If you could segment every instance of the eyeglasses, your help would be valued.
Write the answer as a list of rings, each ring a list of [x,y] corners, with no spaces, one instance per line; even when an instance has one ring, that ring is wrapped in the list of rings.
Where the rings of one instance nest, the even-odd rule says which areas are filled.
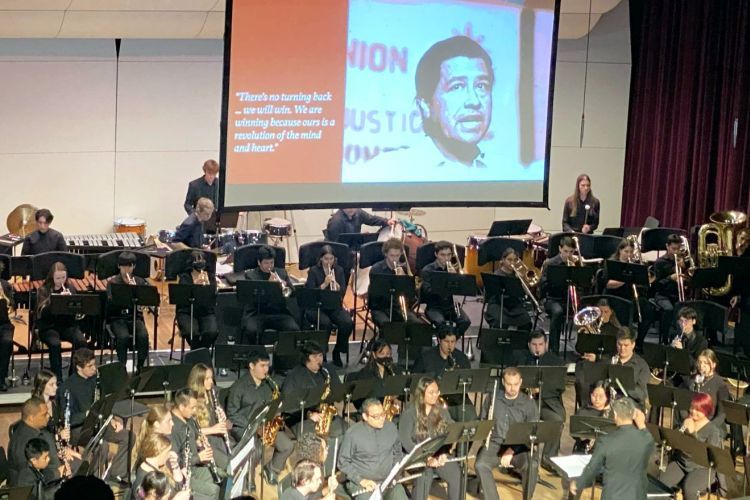
[[[369,414],[368,412],[368,417],[372,419],[380,419],[385,418],[385,413],[373,414]]]

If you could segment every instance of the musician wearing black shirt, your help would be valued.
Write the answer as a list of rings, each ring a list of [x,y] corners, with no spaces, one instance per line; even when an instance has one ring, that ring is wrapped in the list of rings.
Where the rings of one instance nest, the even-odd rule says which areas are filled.
[[[563,232],[579,232],[589,234],[594,232],[597,228],[599,223],[600,207],[600,202],[593,194],[591,187],[591,180],[587,174],[580,174],[576,180],[576,187],[573,195],[566,199],[563,212],[562,225]]]
[[[213,303],[209,306],[199,305],[193,307],[192,316],[192,330],[191,326],[191,315],[190,306],[178,306],[176,312],[177,322],[181,333],[192,349],[212,347],[218,336],[218,325]],[[216,294],[217,287],[215,275],[207,271],[205,258],[203,252],[194,250],[191,254],[191,271],[178,275],[178,283],[183,284],[207,286]]]
[[[678,269],[680,274],[685,273],[679,264],[676,269],[675,261],[681,262],[679,255],[682,243],[681,237],[676,234],[672,234],[667,237],[666,252],[653,263],[655,278],[652,288],[654,293],[654,301],[657,307],[657,314],[659,318],[659,324],[660,341],[666,344],[669,340],[669,334],[674,318],[674,307],[678,300]]]
[[[215,210],[213,202],[207,198],[201,198],[197,200],[195,211],[186,218],[177,229],[172,241],[174,248],[178,249],[191,248],[201,248],[203,241],[204,225],[213,215]]]
[[[372,266],[369,273],[370,277],[377,274],[396,275],[404,276],[408,273],[404,269],[407,264],[401,262],[403,253],[403,246],[400,240],[392,238],[383,243],[382,250],[385,258]],[[371,312],[373,321],[379,328],[385,323],[391,321],[404,321],[398,297],[394,296],[392,301],[390,295],[376,296],[369,293],[368,306]],[[415,315],[409,306],[414,297],[405,297],[406,321],[416,323],[420,322],[419,318]]]
[[[48,484],[43,472],[49,466],[51,449],[49,444],[46,440],[39,438],[32,438],[26,444],[24,451],[27,461],[27,466],[20,470],[15,486],[33,486],[30,497],[28,498],[36,499],[40,498],[52,500],[56,487]]]
[[[50,450],[55,450],[55,438],[47,429],[48,422],[50,417],[46,403],[41,398],[31,397],[23,405],[21,411],[21,419],[12,425],[8,450],[9,473],[8,482],[9,486],[17,486],[23,470],[27,467],[28,463],[25,452],[26,445],[32,438],[40,438],[47,442]],[[49,483],[61,477],[62,466],[56,453],[49,453],[50,462],[42,471],[45,481]]]
[[[575,246],[572,237],[566,236],[560,239],[559,248],[559,253],[555,256],[546,260],[542,267],[540,282],[540,294],[544,299],[544,308],[550,319],[550,323],[549,340],[550,348],[554,353],[559,353],[560,339],[565,319],[565,305],[567,300],[567,288],[563,287],[549,285],[548,280],[548,274],[549,266],[556,265],[570,265],[574,257]]]
[[[13,287],[8,281],[0,278],[0,392],[7,392],[8,388],[6,381],[8,375],[8,371],[13,345],[13,336],[15,328],[11,320],[11,316],[15,306],[13,294]],[[0,261],[0,273],[1,275],[5,265]]]
[[[617,342],[617,355],[611,360],[612,364],[624,366],[632,366],[634,371],[635,388],[628,391],[628,395],[640,408],[644,408],[647,400],[647,385],[650,379],[650,370],[648,365],[645,360],[635,353],[635,337],[629,328],[623,327],[618,335]]]
[[[124,307],[115,306],[112,302],[112,285],[120,284],[135,285],[144,285],[148,284],[142,277],[132,275],[135,269],[136,257],[134,253],[125,251],[118,256],[119,274],[111,278],[108,283],[107,294],[109,303],[108,312],[108,322],[115,339],[115,346],[118,359],[122,364],[127,364],[128,350],[132,344],[131,336],[133,331],[133,315],[132,306]],[[137,310],[135,321],[135,342],[137,354],[137,368],[139,372],[148,359],[149,347],[148,333],[144,321],[142,311]]]
[[[469,317],[455,301],[454,297],[450,295],[441,295],[433,291],[432,277],[434,273],[456,273],[457,271],[451,263],[453,256],[453,244],[447,241],[438,241],[434,246],[435,260],[422,268],[420,275],[422,279],[420,298],[426,305],[425,314],[436,329],[451,329],[460,337],[464,334],[471,324]]]
[[[351,315],[343,306],[343,299],[346,292],[347,283],[344,269],[336,261],[335,255],[331,246],[325,244],[321,249],[317,265],[310,268],[308,272],[307,280],[305,284],[306,288],[336,291],[340,296],[339,306],[334,309],[320,309],[319,314],[317,309],[310,309],[305,312],[305,317],[309,322],[330,333],[335,325],[337,331],[336,344],[333,351],[333,363],[339,367],[343,367],[341,356],[348,351],[348,341],[353,328],[353,323]]]
[[[35,220],[37,225],[37,229],[25,237],[22,248],[21,255],[34,255],[54,251],[64,252],[68,250],[63,234],[49,227],[54,217],[50,210],[45,208],[35,211]]]
[[[191,215],[195,210],[197,203],[200,198],[206,198],[215,203],[218,199],[218,184],[217,179],[219,171],[219,164],[214,160],[207,160],[203,165],[203,175],[189,183],[184,205],[184,209],[187,215]]]
[[[501,325],[500,297],[494,296],[489,298],[485,317],[490,327],[495,328],[504,328],[513,327],[523,331],[530,331],[532,327],[532,320],[525,306],[523,298],[506,295],[503,300],[502,319]],[[495,274],[508,278],[518,278],[514,268],[518,263],[519,259],[515,250],[509,247],[503,253]]]
[[[246,339],[247,343],[268,343],[269,338],[262,336],[267,329],[273,329],[278,332],[291,331],[299,331],[300,327],[288,309],[286,303],[282,305],[274,305],[261,303],[259,307],[251,307],[247,304],[244,309],[242,323],[242,338]],[[263,246],[258,250],[257,267],[245,272],[245,279],[259,281],[277,281],[281,287],[291,290],[292,284],[285,269],[274,267],[275,259],[275,250],[269,246]]]
[[[672,339],[671,346],[677,349],[684,349],[688,351],[690,359],[691,365],[695,363],[699,354],[708,347],[708,342],[701,332],[696,329],[696,325],[698,316],[696,311],[690,307],[684,307],[679,310],[677,314],[680,333]]]
[[[684,387],[691,391],[710,395],[714,404],[714,411],[707,417],[716,425],[723,429],[726,418],[723,402],[731,399],[728,386],[724,378],[717,374],[718,358],[712,349],[706,349],[698,354],[695,365],[696,373],[687,380]],[[681,414],[681,418],[686,418],[687,414]],[[741,434],[739,440],[742,441]]]
[[[392,349],[390,345],[384,338],[381,337],[374,340],[370,346],[372,354],[367,363],[361,370],[350,374],[349,380],[375,380],[372,394],[376,397],[383,397],[385,389],[385,381],[389,376],[402,374],[404,371],[394,364],[392,356]],[[359,406],[360,401],[354,404]]]
[[[52,294],[71,295],[75,291],[67,284],[67,268],[62,262],[55,262],[50,269],[44,282],[37,292],[37,316],[36,323],[41,340],[48,346],[51,368],[59,380],[62,380],[61,340],[71,342],[75,350],[86,346],[86,340],[80,328],[78,319],[73,315],[56,315],[52,313],[51,300]]]
[[[745,355],[750,357],[750,283],[734,278],[732,290],[733,295],[730,301],[730,307],[739,309],[739,319],[735,327],[735,334],[736,344],[740,345]],[[737,254],[742,257],[746,258],[750,258],[750,231],[744,230],[737,235]]]
[[[610,405],[610,396],[611,396],[609,384],[605,381],[598,381],[590,388],[589,400],[585,405],[581,405],[575,413],[575,416],[603,418],[609,419],[613,418]],[[573,454],[586,454],[593,448],[594,440],[588,439],[583,439],[573,436],[575,443],[573,449]]]
[[[360,233],[363,225],[381,227],[396,224],[396,219],[388,219],[373,215],[358,208],[345,208],[339,210],[331,216],[327,224],[327,228],[325,232],[326,241],[339,242],[339,235],[347,233]]]

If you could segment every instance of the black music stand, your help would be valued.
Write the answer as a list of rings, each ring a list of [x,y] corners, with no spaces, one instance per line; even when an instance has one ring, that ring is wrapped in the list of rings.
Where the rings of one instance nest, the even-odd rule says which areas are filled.
[[[278,282],[274,281],[246,280],[241,280],[237,282],[237,297],[238,303],[244,306],[248,309],[255,309],[256,314],[260,315],[264,306],[286,306],[286,300],[282,293],[282,288]],[[256,334],[256,345],[260,345],[261,334],[260,329]]]
[[[432,293],[441,297],[458,296],[463,297],[461,304],[462,307],[466,297],[473,297],[478,294],[478,290],[475,276],[471,274],[463,274],[447,272],[435,272],[430,274],[430,282]],[[460,318],[460,308],[456,315],[456,321],[453,326],[455,327],[457,322]]]
[[[517,367],[521,375],[522,381],[522,388],[537,389],[539,390],[537,401],[537,419],[541,419],[541,406],[542,400],[546,397],[560,397],[565,387],[565,382],[567,370],[567,366],[542,366],[533,365],[529,366],[519,366]]]
[[[323,393],[323,387],[312,387],[308,389],[294,389],[282,392],[280,396],[281,401],[280,406],[284,414],[295,415],[300,414],[300,437],[304,432],[305,411],[311,408],[317,407],[321,402],[321,397]]]
[[[185,364],[178,364],[176,365],[164,365],[144,368],[142,373],[148,376],[146,381],[140,389],[143,392],[153,392],[162,391],[166,402],[171,402],[171,392],[184,387],[191,370],[192,366]]]
[[[521,423],[514,423],[509,426],[503,445],[523,445],[529,447],[529,467],[538,467],[539,463],[535,463],[535,458],[538,452],[538,445],[555,440],[561,434],[564,422],[525,422]],[[524,500],[531,500],[528,495],[529,491],[529,486],[528,481],[534,474],[527,473],[527,484],[523,485],[524,496]]]
[[[57,315],[75,316],[79,315],[98,316],[101,314],[101,303],[100,299],[97,295],[85,294],[74,294],[68,295],[56,294],[52,294],[51,299],[50,306],[52,314]]]
[[[584,416],[576,415],[572,415],[569,420],[570,425],[569,430],[571,437],[582,439],[598,439],[601,435],[605,435],[617,429],[617,426],[613,420],[601,417]]]
[[[503,254],[507,248],[513,248],[518,256],[522,256],[526,247],[526,243],[520,239],[505,237],[489,237],[480,243],[478,248],[477,259],[478,265],[481,266],[489,262],[494,262],[500,260]]]
[[[267,353],[265,346],[261,345],[227,344],[217,344],[215,350],[215,367],[237,371],[239,379],[242,368],[248,366],[250,356],[254,353]]]
[[[334,310],[341,306],[342,300],[341,291],[333,291],[329,289],[311,288],[300,288],[296,293],[297,302],[300,308],[304,310],[316,310],[316,330],[320,330],[320,316],[321,310]]]
[[[98,367],[98,374],[101,392],[101,396],[103,397],[126,389],[128,384],[128,376],[125,365],[119,361],[115,361],[110,363],[105,364]]]
[[[348,246],[350,250],[354,255],[354,261],[351,267],[353,275],[352,285],[354,294],[353,315],[353,331],[356,331],[357,308],[358,298],[357,294],[358,278],[358,270],[360,267],[360,248],[364,245],[368,243],[377,241],[379,233],[340,233],[338,240],[339,242]]]
[[[288,332],[280,332],[278,339],[275,354],[279,356],[297,356],[300,352],[305,343],[311,341],[316,343],[325,350],[327,350],[329,335],[327,331],[292,331]]]
[[[737,425],[741,428],[750,424],[750,407],[746,404],[726,400],[720,402],[724,409],[727,423]],[[748,478],[748,473],[750,467],[747,463],[743,463],[743,467],[745,472],[745,478]],[[748,433],[745,442],[746,449],[750,449],[750,433]],[[747,484],[747,479],[743,480],[743,496],[745,493],[745,488]],[[737,443],[733,443],[733,447],[737,446]]]
[[[410,353],[414,350],[421,354],[422,348],[431,346],[434,330],[431,325],[423,323],[387,322],[382,325],[382,336],[389,344],[398,345],[399,362],[403,351],[404,355],[404,365],[408,374],[410,368],[409,363],[411,357]]]
[[[338,394],[343,394],[344,406],[344,410],[346,413],[346,420],[351,422],[351,412],[350,403],[355,402],[362,401],[367,398],[373,396],[373,397],[382,398],[388,395],[398,395],[402,391],[398,390],[393,394],[387,394],[385,390],[377,394],[375,390],[375,379],[371,378],[363,379],[349,380],[341,384],[336,384],[335,388]]]
[[[468,452],[475,443],[484,443],[493,427],[495,421],[489,420],[479,420],[475,421],[465,421],[452,423],[448,425],[442,447],[455,446],[460,452],[460,462],[462,471],[460,488],[461,498],[466,498],[466,490],[468,467]]]
[[[393,321],[393,314],[394,306],[397,307],[399,295],[408,298],[415,296],[415,281],[413,276],[384,274],[371,274],[368,294],[371,298],[377,298],[388,297],[389,301],[389,321]],[[402,318],[405,323],[407,318]]]
[[[487,307],[490,301],[488,299],[492,297],[499,297],[500,301],[500,326],[503,327],[504,300],[506,295],[512,297],[523,299],[526,294],[519,278],[515,276],[504,276],[488,273],[481,273],[481,275],[485,290],[485,300],[482,309],[480,323],[480,329],[478,334],[481,338],[483,322],[485,316]],[[537,314],[534,318],[539,318]]]
[[[552,265],[547,267],[547,275],[548,287],[553,288],[573,287],[576,288],[590,288],[593,280],[594,272],[594,267],[559,265]],[[564,343],[563,358],[567,357],[567,352],[568,342],[572,333],[570,314],[570,308],[571,306],[569,298],[565,300],[566,308],[565,315],[566,321],[566,325],[564,329]]]
[[[528,337],[521,332],[512,330],[487,328],[480,339],[480,345],[479,347],[481,351],[480,366],[498,367],[501,369],[514,364],[514,351],[527,349]]]
[[[665,385],[647,384],[647,390],[648,396],[652,407],[663,408],[671,408],[670,421],[670,427],[674,427],[675,412],[680,411],[688,411],[691,405],[692,399],[697,393],[686,389],[670,387]]]
[[[111,284],[111,289],[112,303],[121,308],[132,308],[132,337],[133,373],[137,371],[136,350],[136,327],[138,307],[157,307],[160,303],[160,297],[156,287],[149,285]]]
[[[11,500],[26,500],[30,499],[32,494],[33,486],[17,486],[15,487],[8,487],[0,488],[0,498]]]
[[[675,372],[681,375],[690,375],[692,368],[690,361],[690,355],[687,349],[679,349],[666,345],[646,343],[644,347],[643,358],[651,368],[664,368],[664,378],[661,383],[665,383],[668,376],[667,370],[671,368]]]
[[[605,260],[605,271],[609,279],[615,280],[625,283],[625,286],[630,286],[632,291],[632,285],[644,287],[647,291],[649,284],[648,267],[642,264],[628,263],[612,260]],[[642,320],[642,312],[640,308],[640,303],[633,296],[633,301],[639,317],[639,324]]]
[[[596,353],[597,357],[597,360],[606,359],[604,355],[611,356],[616,354],[617,337],[614,335],[592,334],[582,334],[577,336],[576,351],[581,354],[588,353]]]
[[[721,352],[716,352],[719,362],[719,374],[726,378],[732,378],[746,381],[750,379],[750,359],[744,358],[739,358],[738,356]],[[741,397],[739,386],[738,384],[736,388],[734,397],[735,401]]]
[[[607,380],[611,387],[620,389],[628,398],[631,391],[636,388],[634,370],[633,366],[615,365],[605,362],[598,362],[596,363],[586,363],[583,365],[584,373],[584,380],[591,381]]]
[[[532,223],[532,219],[520,219],[518,220],[503,220],[493,221],[488,233],[488,237],[503,236],[507,236],[527,234],[529,227]]]
[[[189,336],[191,347],[193,343],[193,330],[194,310],[195,306],[209,308],[215,305],[216,301],[216,290],[209,286],[190,284],[181,284],[173,283],[168,285],[170,303],[178,307],[185,306],[189,307],[190,311],[190,327]],[[182,354],[184,357],[184,348]]]

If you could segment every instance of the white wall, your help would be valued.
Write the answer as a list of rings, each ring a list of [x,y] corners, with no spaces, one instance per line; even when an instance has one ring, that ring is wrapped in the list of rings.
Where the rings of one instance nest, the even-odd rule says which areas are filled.
[[[56,216],[55,227],[68,234],[110,232],[114,217],[132,216],[146,219],[149,233],[176,225],[183,219],[182,203],[188,181],[198,176],[204,159],[218,158],[222,73],[222,44],[221,40],[123,40],[117,65],[114,40],[0,40],[0,173],[4,196],[0,198],[0,214],[6,214],[22,202],[50,208]],[[462,243],[469,234],[485,232],[494,219],[529,217],[549,231],[559,231],[563,200],[572,192],[575,178],[581,171],[591,174],[595,193],[602,201],[601,228],[619,225],[630,74],[628,2],[623,2],[603,16],[591,32],[586,64],[586,39],[559,41],[553,119],[549,209],[431,208],[418,221],[428,228],[431,239],[445,238]],[[296,211],[286,217],[294,219],[299,244],[319,238],[331,210]],[[584,74],[589,66],[585,90],[585,129],[581,146],[581,115],[584,104]],[[578,21],[587,14],[563,14],[561,25]],[[255,214],[250,220],[278,214]]]

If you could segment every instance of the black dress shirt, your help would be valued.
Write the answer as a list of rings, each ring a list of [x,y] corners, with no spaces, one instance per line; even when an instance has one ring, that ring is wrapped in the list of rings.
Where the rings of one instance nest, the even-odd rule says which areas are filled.
[[[634,370],[635,389],[629,392],[629,396],[642,408],[644,407],[647,397],[647,386],[650,379],[650,370],[648,365],[645,360],[636,354],[633,354],[631,358],[625,363],[618,363],[623,366],[632,366]]]
[[[68,249],[63,234],[49,227],[46,233],[42,233],[37,230],[26,236],[23,243],[21,255],[35,255],[43,253],[55,251],[66,252]]]
[[[83,378],[76,372],[66,379],[58,388],[56,400],[56,404],[62,414],[65,408],[65,392],[69,391],[70,395],[71,427],[77,427],[83,424],[84,420],[94,401],[96,385],[96,377],[91,377],[87,379]]]
[[[261,301],[260,314],[290,314],[286,304],[280,305],[271,305]],[[245,279],[253,281],[269,281],[271,278],[271,274],[264,272],[258,267],[245,271]],[[274,268],[273,270],[285,283],[287,287],[292,287],[291,281],[285,269],[279,268]],[[255,315],[258,310],[257,306],[246,310],[251,315]]]
[[[133,314],[132,307],[123,307],[115,306],[112,302],[112,285],[118,285],[127,284],[120,274],[117,274],[109,280],[107,287],[108,306],[107,315],[109,320],[120,319],[132,320]],[[135,282],[136,285],[148,285],[146,280],[138,276],[132,276],[132,278]],[[143,320],[143,315],[142,311],[137,311],[136,314],[137,319]]]
[[[677,282],[671,279],[671,275],[675,273],[675,263],[674,256],[664,254],[657,259],[653,264],[655,277],[655,281],[652,285],[655,294],[664,297],[668,298],[675,303],[678,298],[678,293]]]
[[[204,231],[203,224],[198,218],[196,214],[192,212],[180,225],[177,229],[172,241],[174,243],[182,243],[191,248],[201,248],[203,240]]]
[[[273,393],[270,383],[264,381],[257,385],[252,377],[246,373],[241,378],[234,382],[230,388],[227,403],[227,417],[233,424],[233,430],[237,430],[241,435],[249,423],[250,415],[259,408],[271,402]]]
[[[307,278],[305,285],[306,288],[317,289],[324,283],[326,276],[325,271],[321,265],[317,265],[309,268]],[[343,298],[346,293],[347,287],[347,283],[343,267],[342,267],[337,264],[334,267],[334,274],[336,283],[339,285],[339,291],[343,301]],[[328,286],[326,289],[330,289]]]
[[[431,279],[433,273],[441,273],[448,272],[446,267],[441,267],[436,260],[422,267],[420,275],[422,279],[420,298],[426,305],[426,309],[436,309],[447,315],[455,314],[453,296],[448,294],[444,295],[433,293]]]
[[[686,384],[687,389],[691,391],[705,393],[710,395],[714,404],[714,414],[709,417],[715,425],[720,426],[724,424],[726,419],[726,415],[723,406],[723,401],[732,400],[725,379],[720,376],[715,374],[710,378],[706,378],[699,384],[696,376],[691,377]],[[687,411],[682,416],[683,419],[687,417]]]
[[[562,229],[566,232],[582,232],[583,224],[588,224],[592,232],[597,229],[599,224],[600,204],[599,200],[589,193],[585,201],[581,201],[579,197],[576,197],[577,211],[575,218],[572,215],[571,205],[567,199],[565,202],[562,220]],[[588,216],[585,206],[589,204]]]
[[[382,429],[376,429],[364,422],[358,422],[349,428],[342,439],[338,461],[339,469],[346,475],[348,480],[358,484],[363,478],[378,482],[384,480],[393,467],[403,456],[402,447],[397,428],[393,422],[386,421]]]
[[[78,323],[74,315],[56,315],[52,313],[51,305],[49,301],[43,309],[37,311],[36,324],[40,331],[43,332],[49,329],[56,328],[62,330],[75,326]],[[49,286],[44,285],[37,290],[37,305],[41,304],[49,300],[51,294],[58,294],[62,292],[62,289],[58,290],[50,290]],[[71,293],[76,294],[75,289],[68,284],[65,285]]]
[[[388,225],[388,219],[370,214],[361,209],[357,209],[357,211],[350,219],[344,212],[340,209],[332,215],[327,224],[326,237],[326,241],[338,242],[340,234],[349,233],[360,233],[362,225],[375,226],[383,227]]]
[[[560,253],[553,257],[546,260],[542,267],[539,286],[541,296],[550,299],[559,300],[563,300],[567,293],[567,288],[564,286],[553,286],[548,283],[548,271],[550,266],[566,265]]]
[[[29,440],[33,438],[39,438],[44,439],[48,443],[50,451],[50,462],[43,472],[46,481],[50,482],[60,477],[59,472],[60,461],[57,456],[54,437],[46,429],[38,430],[31,427],[22,420],[14,424],[8,447],[8,457],[10,468],[9,484],[12,486],[16,485],[22,470],[28,466],[28,462],[25,455],[25,447]]]
[[[172,450],[177,453],[181,467],[192,466],[196,466],[201,463],[198,455],[197,442],[197,428],[194,420],[184,421],[172,413],[173,429],[170,437],[172,445]],[[191,464],[184,464],[184,451],[186,444],[190,449]]]
[[[413,373],[423,373],[436,378],[440,378],[450,365],[449,360],[442,357],[439,351],[439,346],[434,346],[422,352],[420,356],[416,359],[413,369]],[[471,369],[470,362],[464,353],[457,349],[452,352],[455,363],[455,369]]]
[[[216,206],[218,199],[218,179],[214,180],[213,184],[209,185],[206,181],[204,176],[202,176],[189,183],[184,205],[184,209],[189,216],[194,212],[195,206],[199,198],[209,198]]]

